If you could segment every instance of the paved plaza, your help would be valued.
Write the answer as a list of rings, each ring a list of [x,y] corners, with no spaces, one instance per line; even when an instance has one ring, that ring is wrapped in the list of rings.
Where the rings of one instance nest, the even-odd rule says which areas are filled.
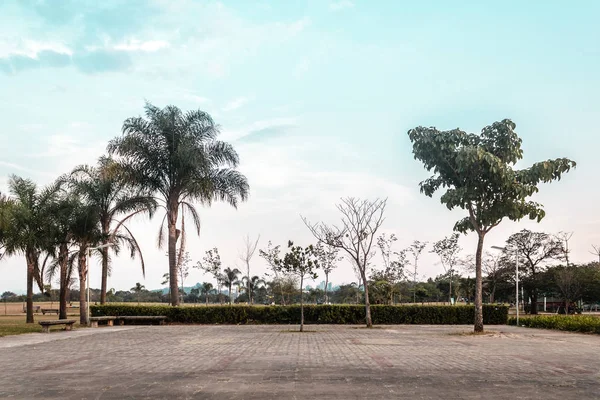
[[[295,326],[173,326],[141,326],[88,329],[0,338],[0,398],[109,399],[145,398],[152,399],[317,399],[590,399],[600,398],[600,336],[555,332],[503,326],[489,327],[491,333],[479,336],[469,335],[470,326],[390,326],[371,329],[347,326],[308,326],[305,333],[290,332]]]

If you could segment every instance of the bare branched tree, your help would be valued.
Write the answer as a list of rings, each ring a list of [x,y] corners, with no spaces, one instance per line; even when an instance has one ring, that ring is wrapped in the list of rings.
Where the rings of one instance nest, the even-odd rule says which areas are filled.
[[[259,234],[255,241],[251,240],[248,234],[244,239],[244,247],[241,254],[239,256],[240,260],[244,262],[246,267],[246,279],[248,298],[248,304],[253,304],[252,293],[250,286],[251,284],[250,266],[250,262],[257,248],[258,243],[260,238]]]
[[[371,250],[378,230],[384,221],[384,215],[387,199],[363,200],[353,197],[341,198],[341,203],[336,205],[341,215],[341,226],[335,225],[328,225],[323,222],[312,224],[303,216],[302,219],[315,238],[320,242],[343,250],[353,261],[359,270],[364,285],[366,320],[367,327],[372,327],[372,323],[369,300],[367,280],[367,269],[369,261],[373,254]]]
[[[569,267],[569,254],[571,250],[569,248],[569,241],[573,235],[575,233],[573,232],[566,232],[560,231],[562,232],[558,232],[555,236],[557,240],[561,242],[562,246],[562,250],[564,255],[565,263],[566,261],[566,266]]]
[[[598,261],[600,264],[600,245],[597,246],[593,245],[592,244],[593,251],[590,251],[590,253],[598,257]]]

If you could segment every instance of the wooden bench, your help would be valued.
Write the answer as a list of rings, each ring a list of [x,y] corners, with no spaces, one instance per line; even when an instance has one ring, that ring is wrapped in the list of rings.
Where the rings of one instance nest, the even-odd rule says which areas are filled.
[[[114,320],[118,317],[112,316],[99,316],[95,317],[90,317],[90,321],[92,329],[93,328],[97,328],[99,325],[99,321],[106,321],[106,325],[109,326],[113,326],[114,322]]]
[[[57,315],[59,314],[59,310],[57,309],[46,309],[42,308],[41,311],[43,314],[44,316],[47,313],[53,313]]]
[[[150,324],[157,321],[159,325],[163,325],[168,317],[164,316],[119,316],[115,318],[119,325],[125,325],[125,321],[138,322],[150,322]]]
[[[59,320],[41,321],[38,323],[42,326],[43,330],[43,333],[49,333],[49,330],[50,326],[59,325],[65,325],[65,330],[69,331],[72,330],[72,327],[76,320],[70,320],[62,319],[64,320]]]

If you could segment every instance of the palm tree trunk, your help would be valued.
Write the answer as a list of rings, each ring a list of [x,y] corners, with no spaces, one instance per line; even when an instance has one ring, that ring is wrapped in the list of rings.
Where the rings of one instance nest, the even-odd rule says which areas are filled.
[[[176,254],[177,232],[176,225],[178,214],[178,205],[176,201],[170,201],[168,205],[167,217],[168,223],[168,254],[169,266],[170,286],[171,306],[179,306],[179,292],[177,274],[177,263]]]
[[[104,248],[102,251],[102,268],[101,295],[100,304],[102,305],[106,303],[107,293],[107,288],[108,266],[108,248]],[[105,245],[108,244],[108,238],[101,244]]]
[[[484,328],[483,323],[482,300],[482,256],[485,233],[479,231],[478,236],[478,244],[476,254],[476,273],[475,296],[475,311],[474,332],[483,332]]]
[[[83,245],[80,249],[78,257],[78,265],[80,288],[79,292],[80,320],[80,324],[84,325],[87,324],[87,303],[86,299],[87,275],[87,269],[86,256],[87,246]]]
[[[228,284],[229,296],[229,304],[231,305],[233,301],[232,284],[230,283]]]
[[[34,323],[33,308],[33,291],[34,269],[34,257],[30,250],[26,253],[27,271],[27,289],[26,312],[26,323]]]
[[[59,252],[60,283],[59,294],[59,319],[67,319],[67,313],[68,279],[67,275],[68,261],[68,248],[66,243],[60,245]]]

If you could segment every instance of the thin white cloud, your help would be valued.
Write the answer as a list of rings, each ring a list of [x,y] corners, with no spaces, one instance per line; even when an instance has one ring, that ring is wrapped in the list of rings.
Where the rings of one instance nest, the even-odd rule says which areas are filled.
[[[14,55],[19,55],[31,58],[36,58],[40,52],[47,51],[53,51],[51,52],[73,56],[73,51],[62,42],[38,41],[26,39],[24,40],[0,40],[0,58],[5,58]]]
[[[354,7],[354,3],[348,0],[342,0],[340,1],[334,2],[329,5],[330,10],[335,11],[339,11],[345,9],[352,8]]]
[[[155,52],[162,49],[166,48],[170,46],[170,42],[163,40],[157,40],[141,41],[137,39],[131,39],[131,40],[115,45],[114,48],[115,50],[124,51],[128,51],[132,52],[136,51],[149,52]]]
[[[225,105],[222,109],[222,111],[231,111],[239,109],[239,108],[248,103],[250,99],[244,96],[236,98]]]
[[[228,129],[222,131],[221,139],[227,141],[234,141],[246,137],[254,132],[264,130],[269,128],[286,127],[292,127],[297,125],[298,121],[298,117],[280,117],[276,118],[258,120],[240,128]]]

